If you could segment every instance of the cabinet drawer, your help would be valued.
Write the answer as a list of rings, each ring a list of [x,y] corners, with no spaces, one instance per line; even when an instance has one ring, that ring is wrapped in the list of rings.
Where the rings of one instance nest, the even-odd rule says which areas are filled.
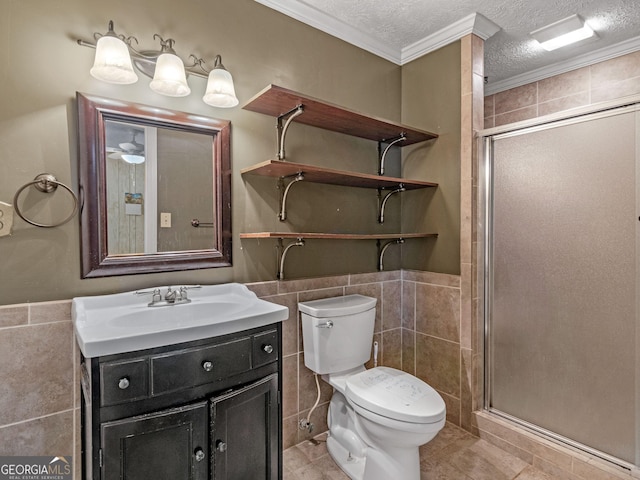
[[[248,336],[227,343],[178,351],[163,355],[151,357],[152,396],[217,381],[251,369],[251,340]]]
[[[252,338],[252,343],[253,367],[255,368],[278,360],[278,346],[279,344],[277,330],[272,330],[255,335]]]
[[[149,396],[148,379],[149,368],[147,358],[118,362],[110,362],[101,364],[101,406],[112,405],[145,398]]]

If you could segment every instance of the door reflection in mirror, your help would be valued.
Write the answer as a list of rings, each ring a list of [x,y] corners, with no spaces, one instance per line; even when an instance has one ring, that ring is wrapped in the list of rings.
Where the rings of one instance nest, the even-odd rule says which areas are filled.
[[[108,255],[119,255],[211,249],[216,247],[210,230],[191,227],[192,218],[202,218],[213,224],[215,189],[213,182],[213,146],[209,135],[148,126],[143,126],[120,121],[107,120],[105,124],[107,197]]]

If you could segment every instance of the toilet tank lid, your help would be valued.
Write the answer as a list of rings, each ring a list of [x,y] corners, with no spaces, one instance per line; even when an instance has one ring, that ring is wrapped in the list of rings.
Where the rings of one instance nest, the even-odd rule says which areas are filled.
[[[335,317],[345,315],[351,315],[367,311],[375,307],[378,299],[357,294],[328,298],[299,303],[298,306],[300,311],[314,317],[324,318],[329,317]]]

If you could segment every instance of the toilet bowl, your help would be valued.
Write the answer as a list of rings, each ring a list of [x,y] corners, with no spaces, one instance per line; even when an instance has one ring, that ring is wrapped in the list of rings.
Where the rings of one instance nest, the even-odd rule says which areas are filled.
[[[387,480],[391,479],[420,480],[418,447],[432,440],[445,424],[446,408],[443,400],[435,390],[423,381],[405,372],[387,367],[378,367],[367,370],[363,365],[369,360],[373,338],[376,299],[360,295],[350,295],[341,297],[298,303],[302,318],[305,365],[329,383],[334,389],[328,412],[329,436],[326,443],[330,454],[343,471],[353,480]]]

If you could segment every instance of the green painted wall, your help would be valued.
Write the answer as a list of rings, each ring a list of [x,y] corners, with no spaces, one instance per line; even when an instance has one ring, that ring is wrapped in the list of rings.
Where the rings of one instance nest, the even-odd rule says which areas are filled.
[[[403,155],[406,176],[448,181],[454,173],[436,152],[454,150],[452,117],[459,116],[459,105],[443,104],[442,93],[459,89],[459,75],[450,64],[459,64],[459,47],[448,47],[402,68],[250,0],[193,0],[187,3],[159,0],[94,2],[83,0],[6,0],[0,3],[0,85],[0,200],[11,204],[16,190],[41,172],[51,172],[78,191],[76,91],[232,120],[233,205],[233,267],[227,268],[80,280],[79,225],[77,218],[60,228],[38,229],[16,218],[12,236],[0,238],[0,305],[70,298],[76,296],[132,290],[157,285],[192,283],[250,282],[274,279],[276,271],[275,240],[239,240],[240,231],[291,230],[366,233],[421,229],[418,211],[424,201],[424,193],[410,193],[411,197],[390,200],[385,226],[376,224],[377,192],[363,189],[307,184],[292,188],[288,224],[277,221],[278,197],[275,180],[256,177],[242,178],[239,170],[275,156],[275,119],[238,108],[228,110],[209,107],[200,100],[206,80],[191,77],[192,95],[178,99],[157,95],[148,88],[149,79],[142,76],[135,85],[117,86],[99,82],[89,75],[94,50],[76,45],[75,38],[91,39],[94,31],[104,33],[109,19],[114,20],[117,33],[137,36],[142,50],[157,48],[153,33],[176,39],[175,49],[185,60],[191,52],[211,61],[219,53],[232,73],[241,105],[271,82],[360,112],[442,132],[436,147],[419,147]],[[378,148],[375,143],[294,123],[288,135],[287,156],[292,161],[375,174]],[[287,278],[376,271],[376,242],[339,242],[315,240],[291,252],[287,266]],[[404,267],[433,269],[453,272],[454,259],[439,261],[435,256],[452,255],[450,243],[457,241],[451,231],[459,222],[459,210],[452,207],[453,186],[440,189],[427,208],[428,222],[445,221],[447,225],[434,247],[421,241],[405,246]],[[40,203],[38,218],[45,222],[59,218],[54,201]],[[400,249],[390,250],[384,268],[400,269]],[[400,201],[416,211],[400,224]],[[442,202],[446,208],[440,213],[432,212]],[[428,162],[417,162],[416,156],[427,156]],[[423,251],[428,251],[429,262],[422,261]],[[401,174],[398,164],[389,173]]]
[[[439,188],[404,193],[402,199],[402,232],[436,232],[439,236],[434,240],[407,240],[402,250],[402,268],[453,274],[460,274],[460,153],[461,71],[460,42],[458,41],[402,66],[402,122],[420,128],[440,134],[438,140],[404,148],[402,152],[403,160],[403,175],[408,178],[438,182]]]

